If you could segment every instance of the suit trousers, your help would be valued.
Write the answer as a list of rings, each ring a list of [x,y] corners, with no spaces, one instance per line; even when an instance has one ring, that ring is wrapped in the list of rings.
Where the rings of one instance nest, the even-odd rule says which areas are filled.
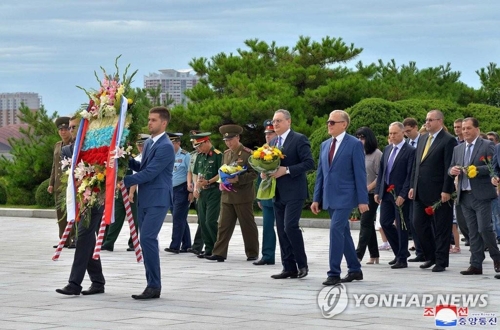
[[[166,216],[168,209],[166,206],[156,206],[144,208],[139,205],[138,210],[138,218],[140,230],[140,242],[142,250],[148,288],[161,289],[161,274],[159,252],[158,236]]]
[[[60,193],[59,189],[54,187],[53,193],[55,198],[56,211],[57,221],[59,229],[59,239],[61,239],[67,225],[67,219],[66,212],[59,207],[57,206],[61,203],[59,195]],[[75,234],[76,232],[75,227],[77,226],[73,226],[70,232],[70,234],[65,244],[66,247],[70,245],[74,242],[75,242]]]
[[[355,273],[361,271],[361,265],[357,257],[349,225],[349,217],[352,209],[328,209],[329,214],[331,219],[330,228],[329,262],[330,269],[327,273],[328,277],[338,277],[341,273],[341,263],[343,256],[345,256],[348,268],[348,273]]]
[[[218,224],[218,220],[220,212],[221,196],[221,192],[216,188],[211,188],[213,189],[202,190],[198,202],[198,214],[201,230],[202,238],[205,245],[205,254],[211,255],[214,246],[217,239]]]
[[[455,206],[455,211],[457,223],[459,229],[461,233],[464,237],[467,242],[469,241],[469,232],[462,208],[463,207],[459,204]],[[454,243],[457,244],[457,242]]]
[[[112,250],[114,249],[114,245],[122,229],[125,222],[126,216],[126,212],[125,207],[121,193],[120,196],[115,199],[115,222],[109,225],[107,229],[105,237],[102,246],[108,248]],[[139,229],[138,225],[137,216],[137,192],[134,195],[134,203],[130,203],[133,220],[135,226],[137,230]],[[128,246],[133,247],[132,237],[130,237],[128,241]]]
[[[201,231],[201,227],[198,218],[198,224],[196,232],[193,240],[192,249],[197,251],[199,252],[203,251],[204,245]]]
[[[418,199],[414,200],[413,211],[416,233],[421,243],[422,250],[427,261],[432,261],[442,267],[449,267],[449,250],[451,239],[453,216],[453,203],[451,202],[442,203],[440,207],[436,209],[434,214],[429,216],[425,213],[425,209],[428,206]]]
[[[402,207],[403,213],[403,219],[401,219],[399,210],[395,203],[394,197],[389,192],[382,197],[380,213],[380,223],[382,227],[393,252],[398,262],[405,264],[407,263],[407,259],[410,255],[408,248],[408,229],[409,225],[408,221],[409,215],[410,201],[405,202]],[[394,222],[396,222],[396,226],[394,226]],[[402,224],[404,221],[404,227]]]
[[[471,192],[467,192],[461,191],[460,203],[469,231],[470,253],[471,251],[470,264],[474,268],[482,269],[482,264],[485,258],[484,248],[487,248],[491,258],[495,261],[500,261],[500,253],[497,244],[491,218],[491,200],[479,200],[475,198]]]
[[[499,198],[494,198],[491,203],[492,213],[492,218],[494,230],[496,234],[497,240],[500,239],[500,205]]]
[[[374,194],[368,194],[369,200],[369,210],[361,215],[360,224],[360,230],[358,244],[356,249],[357,259],[362,260],[366,251],[367,246],[368,247],[370,258],[379,258],[379,252],[377,239],[377,235],[375,230],[375,226],[376,216],[378,205],[374,199]]]
[[[276,225],[280,247],[283,270],[288,271],[297,271],[297,268],[303,268],[308,266],[305,250],[302,232],[299,227],[299,223],[303,206],[305,200],[301,199],[295,200],[290,200],[286,202],[282,202],[277,196],[274,202],[274,209],[276,221]]]
[[[186,250],[191,247],[191,236],[187,218],[189,211],[190,201],[188,200],[189,192],[187,189],[187,184],[183,183],[173,188],[172,224],[172,233],[171,242],[169,248],[177,250]]]
[[[415,253],[417,257],[420,257],[425,258],[423,252],[418,236],[416,233],[415,223],[413,213],[414,202],[410,201],[407,202],[410,204],[409,211],[409,219],[408,223],[409,223],[413,241],[415,248]]]
[[[221,203],[220,220],[219,218],[217,239],[212,252],[213,255],[221,256],[227,258],[228,249],[229,243],[235,228],[236,222],[238,219],[240,225],[245,248],[246,257],[258,257],[259,253],[258,231],[253,214],[253,201],[248,203],[233,204],[225,203]]]
[[[105,207],[101,206],[90,209],[91,215],[89,226],[87,228],[80,222],[77,227],[78,235],[78,243],[75,250],[73,262],[69,279],[69,286],[70,286],[80,292],[82,288],[81,284],[87,271],[93,286],[97,288],[104,287],[105,283],[100,259],[95,260],[92,258],[96,242],[96,231],[97,231],[102,219],[104,208]]]
[[[273,263],[275,262],[276,238],[276,234],[274,229],[275,219],[274,209],[272,200],[262,200],[261,202],[263,215],[262,238],[262,259],[268,262]]]

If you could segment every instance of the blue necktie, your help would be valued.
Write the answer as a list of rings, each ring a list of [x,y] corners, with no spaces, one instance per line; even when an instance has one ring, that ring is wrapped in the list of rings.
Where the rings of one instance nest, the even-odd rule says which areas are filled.
[[[385,180],[386,184],[389,185],[390,183],[389,177],[393,166],[395,157],[398,149],[398,147],[393,147],[392,151],[390,155],[386,169]]]
[[[280,135],[278,138],[278,148],[280,148],[281,150],[282,144],[282,138]]]
[[[473,144],[468,144],[467,147],[465,155],[463,164],[466,166],[470,165],[471,151],[471,146],[472,148]],[[466,174],[462,174],[462,180],[461,189],[464,190],[470,190],[470,184],[468,176]]]

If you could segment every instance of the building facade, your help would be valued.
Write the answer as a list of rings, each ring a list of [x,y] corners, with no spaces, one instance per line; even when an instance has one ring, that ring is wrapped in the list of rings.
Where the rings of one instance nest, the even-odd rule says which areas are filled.
[[[37,93],[27,93],[20,92],[16,93],[0,93],[0,127],[16,124],[22,124],[18,117],[19,111],[18,109],[20,108],[22,103],[33,111],[39,110],[41,103],[41,99]]]
[[[174,102],[168,106],[182,105],[186,105],[189,100],[184,93],[195,86],[199,80],[199,77],[194,74],[193,70],[189,69],[183,70],[166,69],[158,71],[161,73],[151,73],[147,76],[144,76],[144,88],[151,89],[155,89],[161,84],[161,92],[158,97],[161,104],[166,104],[168,97]],[[150,97],[151,101],[154,102],[153,97]]]

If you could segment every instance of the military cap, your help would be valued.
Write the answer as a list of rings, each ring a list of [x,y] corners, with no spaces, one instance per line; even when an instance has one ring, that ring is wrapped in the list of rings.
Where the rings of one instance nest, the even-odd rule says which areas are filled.
[[[264,133],[268,133],[276,131],[274,129],[274,127],[271,119],[268,119],[264,121],[263,125],[265,129]]]
[[[58,129],[69,129],[69,125],[70,117],[59,117],[55,120],[55,124]]]
[[[211,133],[207,132],[198,132],[198,133],[190,135],[191,143],[192,141],[194,147],[196,147],[202,143],[209,140],[210,138]]]
[[[224,125],[218,128],[223,137],[223,140],[228,140],[234,137],[239,135],[243,132],[243,128],[241,126],[232,124],[230,125]]]
[[[139,134],[137,139],[136,144],[144,144],[147,139],[151,137],[150,136],[149,134]]]
[[[167,134],[172,142],[176,141],[180,141],[181,136],[183,136],[183,134],[181,133],[173,133],[167,132]]]

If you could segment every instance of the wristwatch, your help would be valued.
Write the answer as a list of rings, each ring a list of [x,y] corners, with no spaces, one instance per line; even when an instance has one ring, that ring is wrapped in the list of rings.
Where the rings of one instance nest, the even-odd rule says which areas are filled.
[[[289,167],[286,167],[286,174],[290,174],[290,172]]]

